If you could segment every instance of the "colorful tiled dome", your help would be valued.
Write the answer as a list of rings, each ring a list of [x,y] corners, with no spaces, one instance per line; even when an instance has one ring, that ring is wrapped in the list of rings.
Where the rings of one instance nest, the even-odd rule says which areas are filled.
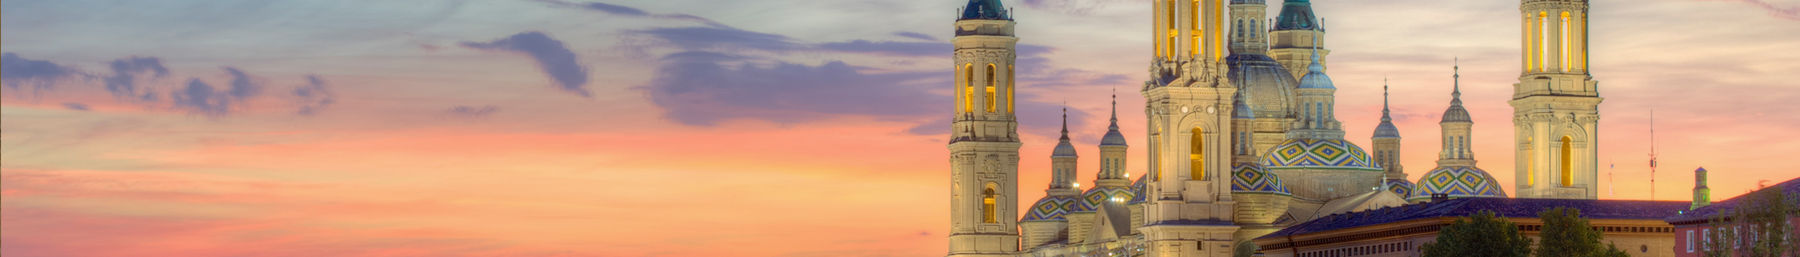
[[[1046,196],[1035,203],[1027,212],[1024,218],[1020,220],[1021,222],[1034,221],[1056,221],[1065,220],[1064,215],[1070,212],[1077,207],[1079,199],[1071,196]]]
[[[1105,201],[1111,201],[1115,199],[1122,202],[1126,200],[1131,199],[1135,196],[1131,188],[1127,187],[1118,187],[1097,187],[1087,190],[1082,196],[1077,207],[1073,211],[1077,212],[1092,211],[1098,210],[1100,205]]]
[[[1412,196],[1415,186],[1412,182],[1402,179],[1389,179],[1385,182],[1388,190],[1403,198]]]
[[[1452,198],[1475,197],[1506,197],[1505,193],[1497,182],[1490,174],[1476,167],[1459,166],[1439,167],[1430,172],[1425,174],[1415,186],[1415,190],[1407,200],[1428,199],[1434,194],[1445,194]]]
[[[1252,163],[1234,165],[1232,175],[1233,179],[1231,188],[1233,193],[1258,193],[1284,195],[1291,195],[1291,193],[1276,174],[1267,172],[1262,166]]]
[[[1356,145],[1340,139],[1291,139],[1270,149],[1270,152],[1263,154],[1259,164],[1269,169],[1300,168],[1356,169],[1367,170],[1381,170],[1378,164],[1374,163],[1365,150]]]
[[[1128,202],[1128,204],[1139,204],[1145,202],[1147,197],[1146,181],[1150,180],[1150,174],[1140,175],[1130,187],[1133,197]]]

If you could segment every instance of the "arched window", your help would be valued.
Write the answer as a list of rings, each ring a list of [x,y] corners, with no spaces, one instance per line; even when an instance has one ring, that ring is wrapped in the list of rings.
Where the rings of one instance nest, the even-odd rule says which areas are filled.
[[[1561,183],[1563,187],[1572,186],[1573,180],[1572,144],[1570,136],[1563,136],[1561,143],[1561,154],[1560,163],[1562,168],[1561,173]]]
[[[1179,19],[1176,13],[1176,0],[1167,0],[1167,25],[1168,31],[1166,48],[1167,54],[1172,60],[1177,53],[1177,38],[1178,34],[1176,21]]]
[[[1190,42],[1191,50],[1190,55],[1195,58],[1200,58],[1201,51],[1202,37],[1204,31],[1201,27],[1202,14],[1200,10],[1201,3],[1200,0],[1192,0],[1190,7],[1190,27],[1192,40]]]
[[[1191,140],[1190,160],[1191,164],[1190,171],[1192,180],[1206,180],[1205,147],[1203,129],[1196,127],[1191,130]]]
[[[1234,33],[1235,37],[1241,38],[1245,37],[1245,25],[1243,20],[1237,20],[1235,23],[1235,29]]]
[[[991,63],[987,65],[986,76],[986,84],[985,89],[986,95],[985,110],[988,112],[996,112],[996,83],[995,79],[996,69],[995,65]]]
[[[1014,94],[1016,96],[1015,85],[1016,78],[1014,77],[1015,73],[1015,69],[1014,65],[1009,64],[1006,79],[1006,98],[1008,103],[1006,109],[1008,113],[1014,113],[1015,109],[1014,101],[1015,102]]]
[[[975,92],[974,88],[975,84],[974,70],[971,64],[966,64],[963,68],[964,78],[963,85],[964,91],[964,110],[967,112],[974,112],[974,106]]]
[[[1535,173],[1535,163],[1536,157],[1534,154],[1534,148],[1533,139],[1529,137],[1525,138],[1527,146],[1522,156],[1532,156],[1529,158],[1525,158],[1525,167],[1527,167],[1527,186],[1535,186],[1535,178],[1539,175]]]
[[[996,198],[996,191],[993,184],[986,185],[983,195],[983,207],[982,207],[984,219],[986,223],[997,223]]]

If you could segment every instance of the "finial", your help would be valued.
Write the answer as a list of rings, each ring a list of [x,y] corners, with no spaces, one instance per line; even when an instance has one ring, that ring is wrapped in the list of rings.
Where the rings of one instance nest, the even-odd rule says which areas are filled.
[[[1113,91],[1111,96],[1112,100],[1111,103],[1111,116],[1110,120],[1116,127],[1117,117],[1117,99],[1116,86],[1114,86],[1112,90]]]
[[[1383,95],[1383,107],[1382,114],[1383,112],[1382,121],[1390,121],[1389,98],[1389,87],[1388,78],[1384,76]]]
[[[1460,101],[1460,72],[1459,57],[1455,57],[1453,60],[1453,99]]]

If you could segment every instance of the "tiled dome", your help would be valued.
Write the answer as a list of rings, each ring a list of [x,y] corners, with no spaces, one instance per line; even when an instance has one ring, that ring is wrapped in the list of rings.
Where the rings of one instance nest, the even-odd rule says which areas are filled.
[[[1385,183],[1389,191],[1390,191],[1403,198],[1410,197],[1415,189],[1415,186],[1412,182],[1408,181],[1403,178],[1397,179],[1388,179]]]
[[[1128,202],[1128,204],[1137,204],[1145,202],[1147,197],[1146,188],[1146,184],[1151,177],[1150,174],[1146,174],[1140,176],[1130,187],[1133,197]]]
[[[1291,139],[1270,149],[1270,152],[1263,154],[1259,164],[1269,169],[1304,168],[1349,169],[1380,170],[1379,165],[1373,162],[1366,151],[1352,143],[1339,139]]]
[[[1070,212],[1077,207],[1079,199],[1071,196],[1046,196],[1035,203],[1027,212],[1024,218],[1020,220],[1021,222],[1032,221],[1056,221],[1065,220],[1064,215]]]
[[[1118,187],[1098,187],[1092,188],[1083,193],[1081,198],[1077,206],[1073,211],[1077,212],[1092,211],[1098,210],[1103,202],[1116,200],[1122,203],[1127,200],[1135,197],[1134,192],[1128,187]]]
[[[1453,166],[1449,167],[1439,167],[1424,175],[1416,185],[1413,194],[1407,198],[1411,200],[1428,199],[1434,194],[1446,194],[1451,198],[1474,197],[1506,197],[1505,193],[1497,182],[1490,174],[1476,167],[1462,166]]]
[[[1267,172],[1262,166],[1252,163],[1234,165],[1232,176],[1232,184],[1231,188],[1233,193],[1259,193],[1283,195],[1291,195],[1290,191],[1276,174]]]

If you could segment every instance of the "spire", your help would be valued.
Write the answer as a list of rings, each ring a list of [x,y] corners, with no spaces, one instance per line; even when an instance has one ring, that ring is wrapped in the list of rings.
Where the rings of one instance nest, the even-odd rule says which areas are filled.
[[[1333,89],[1335,88],[1329,77],[1325,74],[1323,66],[1320,61],[1319,47],[1321,38],[1315,35],[1311,58],[1311,62],[1308,67],[1308,72],[1300,79],[1301,84],[1297,88],[1310,88]]]
[[[1071,143],[1071,140],[1069,136],[1067,121],[1068,120],[1067,107],[1065,106],[1062,110],[1063,113],[1062,118],[1062,125],[1061,136],[1058,143],[1053,150],[1052,158],[1059,157],[1077,157],[1076,150]]]
[[[1451,105],[1447,108],[1442,118],[1441,123],[1446,122],[1472,122],[1470,115],[1466,109],[1464,108],[1460,99],[1460,69],[1459,64],[1453,64],[1453,89]],[[1459,59],[1455,62],[1459,63]]]
[[[1127,144],[1125,139],[1119,129],[1117,114],[1117,100],[1116,87],[1112,96],[1112,113],[1108,130],[1103,137],[1100,145],[1105,146],[1115,145],[1119,146],[1123,146]]]
[[[1389,91],[1388,80],[1384,76],[1383,95],[1383,103],[1382,116],[1378,125],[1374,132],[1373,138],[1399,138],[1400,136],[1396,126],[1392,122],[1389,106]]]
[[[1389,86],[1388,79],[1384,76],[1383,95],[1383,103],[1382,116],[1381,121],[1385,123],[1386,122],[1391,122],[1391,119],[1389,105]]]

